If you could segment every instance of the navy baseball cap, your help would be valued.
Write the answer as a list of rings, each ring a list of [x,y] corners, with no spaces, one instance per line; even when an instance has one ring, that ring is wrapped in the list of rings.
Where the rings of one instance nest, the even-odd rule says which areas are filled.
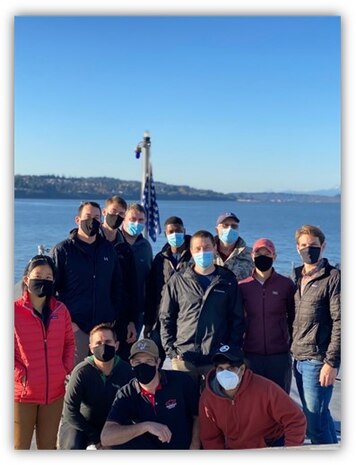
[[[229,218],[233,219],[238,223],[240,222],[239,218],[233,213],[231,212],[227,212],[222,214],[217,218],[216,225],[217,226],[222,223],[227,219]]]

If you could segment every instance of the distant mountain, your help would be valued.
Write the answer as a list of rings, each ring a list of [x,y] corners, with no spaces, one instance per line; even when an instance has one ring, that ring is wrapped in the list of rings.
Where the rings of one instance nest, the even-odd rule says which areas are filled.
[[[313,195],[331,196],[330,197],[336,196],[341,194],[341,192],[340,188],[332,188],[328,189],[323,189],[311,191],[286,191],[286,193],[302,194]]]
[[[104,199],[114,195],[120,195],[127,199],[140,199],[141,182],[135,181],[128,181],[106,177],[76,178],[52,175],[15,175],[15,198],[66,198],[86,200],[91,199]],[[179,186],[156,182],[155,184],[157,200],[218,200],[244,202],[317,202],[321,203],[340,202],[340,195],[331,196],[301,193],[244,193],[240,192],[224,194],[210,190],[197,189],[187,186]]]

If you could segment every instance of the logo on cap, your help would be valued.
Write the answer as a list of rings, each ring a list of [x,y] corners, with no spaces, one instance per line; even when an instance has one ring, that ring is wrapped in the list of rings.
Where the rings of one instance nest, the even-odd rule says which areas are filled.
[[[230,348],[228,345],[224,345],[220,347],[219,351],[223,353],[228,351]]]
[[[137,348],[143,351],[148,347],[148,345],[146,341],[139,341],[137,344]]]

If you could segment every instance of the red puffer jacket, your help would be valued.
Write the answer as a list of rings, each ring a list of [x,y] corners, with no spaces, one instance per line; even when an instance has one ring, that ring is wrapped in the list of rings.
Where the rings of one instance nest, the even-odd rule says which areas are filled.
[[[74,365],[75,342],[70,314],[65,305],[51,296],[49,303],[50,313],[47,330],[39,317],[35,314],[27,290],[20,299],[15,301],[15,345],[14,398],[17,402],[44,404],[49,404],[65,395],[65,376],[70,373]]]

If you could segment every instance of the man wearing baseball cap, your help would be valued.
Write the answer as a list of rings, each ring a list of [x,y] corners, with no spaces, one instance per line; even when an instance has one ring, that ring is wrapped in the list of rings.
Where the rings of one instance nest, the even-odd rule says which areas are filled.
[[[263,376],[275,382],[289,394],[291,385],[292,367],[290,348],[295,309],[294,299],[295,285],[291,279],[276,272],[272,266],[277,256],[274,244],[269,238],[259,238],[253,245],[251,256],[255,267],[251,276],[239,282],[239,286],[242,296],[247,325],[243,348],[250,367],[253,372]]]
[[[239,226],[240,220],[234,213],[230,212],[223,213],[217,218],[216,225],[217,236],[215,236],[215,241],[217,250],[215,256],[215,264],[226,267],[235,273],[237,280],[240,280],[250,276],[253,268],[253,264],[251,258],[251,248],[247,246],[245,241],[239,234]]]
[[[101,443],[105,446],[122,449],[200,449],[200,443],[198,429],[198,402],[199,394],[198,387],[188,374],[176,371],[159,369],[160,362],[158,346],[151,339],[141,339],[132,345],[129,359],[135,377],[119,390],[114,401],[101,435]]]
[[[246,365],[243,352],[223,344],[211,359],[215,367],[208,375],[206,382],[206,387],[201,396],[199,406],[200,438],[204,449],[248,449],[283,446],[289,447],[303,445],[306,429],[306,419],[301,409],[281,388],[271,381],[261,376],[254,374]]]

